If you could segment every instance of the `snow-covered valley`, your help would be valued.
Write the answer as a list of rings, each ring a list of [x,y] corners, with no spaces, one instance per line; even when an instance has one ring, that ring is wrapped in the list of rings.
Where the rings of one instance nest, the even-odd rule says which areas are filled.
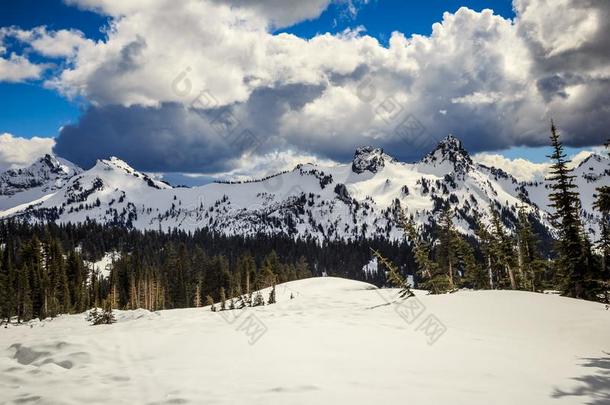
[[[514,291],[467,291],[435,296],[418,291],[417,297],[392,304],[397,290],[379,289],[366,283],[329,277],[308,279],[277,285],[277,304],[241,310],[210,312],[209,307],[158,311],[117,311],[117,324],[91,327],[85,320],[85,314],[69,315],[0,330],[0,403],[79,404],[345,404],[393,403],[512,404],[607,404],[610,400],[610,313],[600,304],[551,295]]]

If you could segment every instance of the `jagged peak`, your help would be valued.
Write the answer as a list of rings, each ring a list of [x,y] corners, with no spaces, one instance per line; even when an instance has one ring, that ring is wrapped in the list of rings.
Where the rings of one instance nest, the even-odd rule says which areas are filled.
[[[435,149],[426,155],[422,160],[423,163],[430,164],[436,164],[444,162],[451,162],[456,170],[467,170],[472,167],[473,162],[470,156],[463,146],[462,142],[456,137],[450,134],[439,142]]]
[[[376,173],[384,167],[386,160],[391,161],[393,160],[389,155],[385,154],[383,149],[370,146],[361,146],[356,149],[352,163],[352,171],[359,174],[369,170],[372,173]]]

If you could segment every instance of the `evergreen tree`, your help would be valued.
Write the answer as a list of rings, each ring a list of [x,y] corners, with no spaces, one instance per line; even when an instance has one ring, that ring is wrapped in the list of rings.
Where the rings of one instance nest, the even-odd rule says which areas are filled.
[[[404,213],[400,212],[399,224],[408,237],[414,254],[417,267],[417,273],[420,279],[421,287],[428,290],[433,294],[438,294],[448,291],[449,287],[449,281],[446,274],[441,271],[439,267],[430,257],[430,249],[418,232],[413,221],[405,216]]]
[[[12,316],[16,315],[16,274],[13,263],[13,244],[11,239],[6,245],[4,249],[0,271],[0,286],[3,289],[0,291],[1,297],[2,308],[1,319],[4,319],[9,324]]]
[[[268,304],[272,304],[276,303],[276,291],[275,286],[274,284],[269,294],[268,300]]]
[[[260,290],[254,294],[254,298],[251,305],[253,307],[266,305],[264,299]]]
[[[381,255],[379,251],[372,249],[374,256],[377,257],[379,263],[381,263],[387,270],[387,278],[390,284],[394,287],[400,289],[399,294],[399,298],[410,298],[414,295],[405,279],[400,275],[399,270],[394,264],[382,255]]]
[[[496,249],[495,240],[492,234],[488,230],[486,226],[481,222],[480,218],[476,218],[476,229],[475,231],[478,238],[479,244],[484,257],[484,266],[487,271],[487,284],[490,289],[498,288],[495,282],[496,275],[495,277],[493,262],[496,260],[494,254]]]
[[[85,281],[87,278],[86,270],[81,258],[75,251],[71,251],[68,257],[67,264],[66,262],[67,270],[66,268],[70,300],[73,306],[73,310],[79,313],[85,310],[87,302],[86,295],[86,285]]]
[[[309,265],[305,257],[301,255],[298,260],[298,261],[295,266],[296,274],[296,278],[298,279],[302,279],[312,277],[312,274],[309,268]]]
[[[224,287],[221,287],[219,292],[220,302],[220,310],[225,310],[226,308],[226,296]]]
[[[193,306],[197,308],[201,307],[202,304],[201,299],[201,281],[198,281],[195,290]]]
[[[492,223],[492,253],[495,259],[494,260],[504,277],[499,279],[500,282],[506,284],[504,280],[508,279],[508,283],[513,290],[518,288],[516,277],[514,273],[514,261],[513,242],[507,233],[505,232],[498,214],[495,210],[492,210],[491,225]]]
[[[17,286],[17,303],[18,301],[17,314],[18,322],[31,320],[33,316],[33,309],[31,296],[30,279],[30,271],[26,263],[19,271]]]
[[[472,246],[462,238],[458,238],[457,252],[458,260],[458,267],[463,270],[464,276],[462,282],[463,285],[470,288],[479,289],[484,289],[487,285],[487,279],[485,270],[483,268],[476,260]]]
[[[206,304],[208,307],[209,305],[212,312],[216,312],[216,308],[213,300],[211,296],[209,295],[207,295],[206,298]]]
[[[601,214],[600,223],[600,239],[596,242],[602,257],[602,278],[607,281],[610,277],[610,186],[598,187],[594,206]],[[608,154],[610,158],[610,140],[606,144],[606,148],[608,148]]]
[[[459,240],[457,233],[453,224],[453,213],[448,203],[441,213],[439,224],[440,231],[439,234],[439,245],[438,249],[439,257],[439,263],[441,268],[445,269],[449,283],[448,290],[454,290],[457,284],[455,279],[456,275],[456,268]]]
[[[538,241],[534,233],[524,205],[520,205],[518,213],[518,220],[519,218],[517,233],[518,266],[520,275],[523,281],[522,286],[526,289],[532,291],[540,291],[542,287],[542,277],[545,267],[544,261],[540,259],[538,252]]]
[[[552,152],[549,158],[553,161],[547,180],[552,191],[549,196],[551,206],[554,210],[552,217],[559,234],[557,249],[558,257],[557,262],[559,286],[564,294],[576,298],[587,298],[587,293],[584,287],[586,275],[588,271],[585,255],[585,247],[581,232],[582,227],[578,210],[580,203],[572,171],[568,166],[568,161],[556,127],[551,122],[551,140]]]

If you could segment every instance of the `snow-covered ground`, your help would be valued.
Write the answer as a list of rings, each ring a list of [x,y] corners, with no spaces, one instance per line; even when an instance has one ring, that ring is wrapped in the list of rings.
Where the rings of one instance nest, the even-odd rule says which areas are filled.
[[[263,307],[213,313],[208,308],[158,311],[117,311],[118,324],[89,327],[82,314],[0,330],[0,403],[83,404],[411,404],[443,403],[460,404],[610,404],[610,313],[603,305],[550,295],[504,291],[466,291],[440,296],[419,295],[400,304],[388,304],[396,290],[380,290],[361,282],[332,278],[313,278],[277,286],[278,304]]]

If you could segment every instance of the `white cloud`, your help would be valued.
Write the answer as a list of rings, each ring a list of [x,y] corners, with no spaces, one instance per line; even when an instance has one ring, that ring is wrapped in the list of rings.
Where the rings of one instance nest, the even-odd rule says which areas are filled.
[[[0,82],[22,82],[28,80],[32,80],[39,79],[47,66],[45,65],[31,63],[28,59],[22,56],[12,53],[8,58],[0,57]]]
[[[332,166],[337,163],[328,159],[321,159],[317,156],[299,153],[292,150],[275,151],[259,156],[244,156],[238,159],[235,164],[235,169],[225,173],[210,174],[215,177],[230,180],[242,180],[262,178],[277,173],[294,169],[298,164],[309,163],[326,166]]]
[[[22,167],[29,165],[38,158],[48,153],[52,153],[52,149],[55,143],[54,139],[50,138],[43,138],[39,137],[27,138],[16,137],[8,133],[0,134],[0,170]]]
[[[536,181],[543,180],[550,166],[550,163],[535,163],[522,158],[512,159],[507,158],[499,154],[480,153],[472,156],[473,160],[486,166],[499,168],[512,175],[519,181]]]
[[[552,163],[548,162],[537,163],[521,158],[511,159],[499,154],[482,152],[472,156],[473,160],[486,166],[499,168],[512,175],[519,181],[539,181],[544,180]],[[568,167],[575,168],[586,159],[593,154],[604,155],[604,146],[599,146],[586,150],[582,150],[568,157],[570,161]]]
[[[85,38],[82,32],[75,30],[69,30],[49,31],[44,27],[39,27],[26,33],[27,36],[23,39],[30,44],[35,51],[44,56],[53,57],[72,57],[80,50],[85,47],[93,45],[93,41]]]
[[[116,149],[156,153],[156,144],[171,146],[178,155],[190,156],[190,161],[219,167],[219,159],[232,161],[240,156],[201,123],[201,115],[219,111],[231,113],[242,125],[269,139],[261,154],[274,150],[289,150],[336,159],[348,156],[358,144],[373,143],[394,151],[398,158],[410,158],[422,153],[416,141],[394,129],[408,115],[418,121],[427,139],[440,138],[450,132],[461,138],[470,151],[497,150],[518,144],[535,146],[548,144],[548,118],[555,117],[569,145],[598,145],[609,124],[610,64],[605,29],[608,1],[558,0],[557,4],[542,0],[514,0],[517,17],[514,21],[497,16],[490,10],[476,12],[463,7],[454,13],[446,13],[428,36],[393,33],[387,48],[358,28],[335,35],[323,34],[308,40],[287,34],[273,34],[272,28],[319,16],[331,0],[300,1],[260,0],[188,0],[180,1],[68,0],[72,4],[112,16],[107,38],[94,44],[72,31],[54,33],[43,29],[39,39],[30,40],[33,50],[48,55],[70,55],[66,69],[46,83],[69,96],[82,95],[96,106],[100,125],[107,121],[99,111],[133,113],[132,106],[145,106],[150,116],[156,111],[199,124],[187,131],[183,121],[163,121],[164,128],[144,134],[121,133]],[[74,134],[69,142],[100,142],[89,134]],[[365,1],[340,1],[351,12]],[[401,113],[394,120],[384,116],[392,106]],[[60,137],[58,143],[65,151],[70,147]],[[197,144],[202,155],[193,154],[193,144]],[[76,157],[89,149],[83,143]],[[192,103],[203,89],[206,96]],[[150,144],[142,145],[141,138],[151,139]],[[177,115],[175,105],[185,110]],[[209,152],[216,146],[222,153]],[[150,167],[162,171],[168,167]],[[170,141],[166,133],[174,133]]]

